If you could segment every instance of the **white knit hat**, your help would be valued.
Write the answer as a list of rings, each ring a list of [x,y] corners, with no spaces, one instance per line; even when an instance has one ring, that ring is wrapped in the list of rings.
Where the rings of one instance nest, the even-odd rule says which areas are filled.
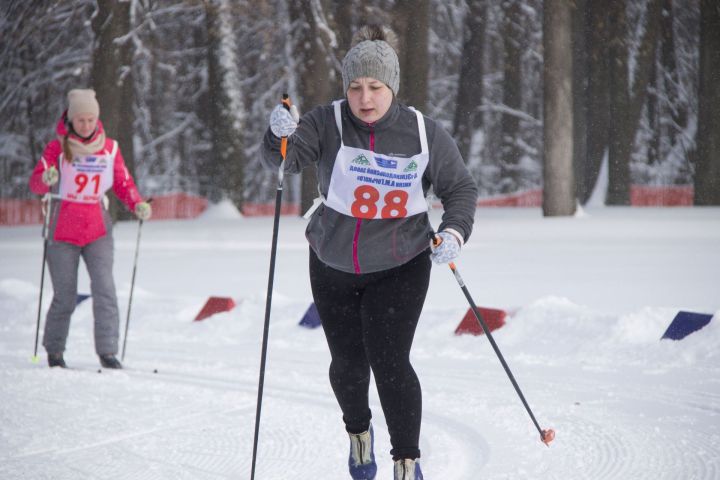
[[[342,75],[344,92],[348,91],[349,85],[353,80],[363,77],[372,77],[382,82],[390,88],[396,96],[399,90],[400,76],[399,60],[396,51],[386,42],[382,40],[366,40],[357,44],[348,51],[342,62]]]
[[[67,116],[71,121],[75,115],[82,113],[89,113],[95,115],[95,117],[99,117],[99,105],[96,99],[96,94],[94,90],[90,89],[73,89],[68,92],[68,107]]]

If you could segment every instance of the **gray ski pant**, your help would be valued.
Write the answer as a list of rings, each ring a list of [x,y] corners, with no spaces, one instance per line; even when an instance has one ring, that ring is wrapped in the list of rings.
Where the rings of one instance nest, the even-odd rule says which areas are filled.
[[[109,230],[105,236],[87,245],[81,247],[70,243],[49,241],[47,251],[47,263],[54,291],[54,295],[46,319],[43,340],[43,345],[49,354],[64,352],[72,314],[76,306],[78,269],[80,257],[84,259],[91,282],[91,296],[93,308],[95,350],[98,355],[117,354],[119,339],[119,314],[115,286],[112,273],[113,265],[113,239]]]

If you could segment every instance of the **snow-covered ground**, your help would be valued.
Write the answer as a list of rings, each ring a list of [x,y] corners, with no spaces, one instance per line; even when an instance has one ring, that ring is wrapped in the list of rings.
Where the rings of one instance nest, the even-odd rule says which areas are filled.
[[[447,267],[434,267],[429,295],[417,333],[412,357],[424,390],[424,419],[421,443],[423,469],[428,480],[585,479],[719,479],[720,470],[720,208],[596,208],[574,218],[542,219],[539,209],[480,209],[474,234],[457,264],[477,304],[514,312],[506,325],[493,334],[542,428],[554,428],[558,434],[550,449],[544,446],[485,337],[452,334],[469,306]],[[272,218],[240,218],[217,209],[193,221],[148,221],[143,228],[124,371],[99,373],[92,343],[91,299],[80,304],[73,317],[66,358],[73,370],[48,369],[40,346],[40,363],[32,363],[42,250],[40,227],[0,227],[0,479],[249,479],[272,227]],[[345,479],[348,443],[327,377],[329,357],[321,330],[297,326],[311,302],[303,219],[282,217],[256,478],[260,480]],[[117,226],[115,275],[124,327],[138,224],[125,221]],[[659,340],[678,310],[716,314],[708,326],[680,341]],[[389,441],[375,391],[372,395],[380,480],[392,478]],[[233,297],[239,306],[201,322],[192,321],[210,295]],[[87,276],[81,266],[80,293],[89,293]],[[48,306],[53,292],[47,278],[43,310]]]

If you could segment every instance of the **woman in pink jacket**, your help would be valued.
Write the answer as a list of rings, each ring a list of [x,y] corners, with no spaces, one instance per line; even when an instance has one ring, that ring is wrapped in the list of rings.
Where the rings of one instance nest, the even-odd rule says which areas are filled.
[[[133,179],[127,169],[116,141],[107,137],[99,118],[99,105],[92,89],[73,89],[68,94],[68,108],[58,123],[56,130],[57,137],[47,145],[30,178],[30,190],[39,195],[50,194],[50,217],[47,252],[47,262],[54,290],[54,296],[47,314],[43,340],[50,367],[67,367],[63,357],[71,318],[76,305],[79,258],[83,258],[90,278],[93,307],[95,348],[103,368],[123,368],[117,357],[119,338],[119,310],[112,273],[113,255],[112,222],[107,209],[106,192],[111,189],[120,200],[143,221],[151,217],[151,206],[140,197]]]

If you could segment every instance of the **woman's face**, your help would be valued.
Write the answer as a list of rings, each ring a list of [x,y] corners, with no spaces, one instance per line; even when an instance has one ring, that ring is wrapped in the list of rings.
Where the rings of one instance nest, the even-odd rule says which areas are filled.
[[[87,138],[96,130],[98,118],[94,114],[88,113],[79,113],[73,117],[71,121],[74,130],[80,137]]]
[[[392,90],[380,81],[371,77],[361,77],[352,81],[349,85],[347,93],[347,97],[350,108],[354,115],[366,123],[373,123],[382,118],[389,109],[393,99],[393,95]]]

